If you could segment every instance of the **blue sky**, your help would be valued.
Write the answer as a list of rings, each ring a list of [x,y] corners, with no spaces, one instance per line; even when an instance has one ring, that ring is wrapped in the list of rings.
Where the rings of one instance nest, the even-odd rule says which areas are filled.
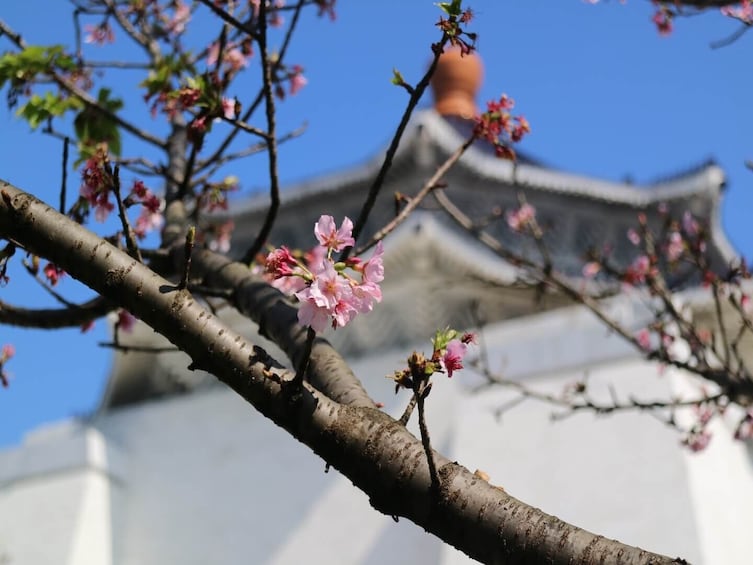
[[[637,0],[624,5],[615,1],[593,6],[579,0],[517,0],[513,1],[481,0],[469,3],[478,16],[471,28],[479,33],[478,47],[487,67],[480,102],[507,93],[517,101],[517,110],[526,116],[534,129],[522,148],[552,167],[618,181],[629,175],[638,183],[679,172],[714,157],[729,177],[722,222],[735,248],[750,258],[753,252],[749,217],[753,202],[753,174],[744,167],[744,160],[753,158],[749,135],[753,132],[753,115],[746,110],[752,80],[749,70],[750,35],[723,49],[711,49],[709,45],[738,29],[735,23],[714,13],[679,20],[671,37],[659,37],[651,21],[651,3]],[[410,82],[417,82],[430,57],[429,44],[439,36],[433,25],[440,13],[432,1],[387,0],[379,2],[340,2],[337,22],[305,15],[287,60],[304,66],[309,83],[302,92],[280,105],[281,132],[308,123],[305,135],[281,147],[280,166],[282,180],[287,183],[355,164],[379,153],[388,141],[406,102],[405,92],[389,84],[393,66]],[[110,353],[95,344],[109,338],[102,322],[83,337],[78,330],[49,333],[0,327],[0,343],[14,343],[18,354],[7,367],[13,376],[10,388],[0,391],[0,446],[17,444],[24,433],[45,422],[85,414],[95,409],[108,373]],[[0,111],[0,177],[51,202],[57,202],[60,183],[60,142],[30,129],[3,107]],[[72,43],[72,29],[68,3],[57,0],[29,0],[3,4],[0,17],[33,44]],[[126,115],[146,127],[164,128],[159,120],[153,122],[133,87],[144,75],[133,71],[104,81],[126,96]],[[0,294],[1,299],[29,306],[46,304],[46,297],[19,270]],[[244,194],[264,188],[266,163],[262,156],[244,160],[227,171],[240,177]],[[125,38],[119,37],[116,44],[97,53],[93,47],[86,52],[101,59],[134,55]],[[239,97],[255,92],[257,67],[251,68],[252,76],[230,93]],[[214,31],[214,20],[204,12],[195,24],[199,33]],[[148,156],[148,150],[126,138],[123,152]],[[60,289],[79,299],[90,295],[67,281]],[[70,172],[69,191],[77,188],[75,171]],[[9,46],[0,38],[0,52]]]

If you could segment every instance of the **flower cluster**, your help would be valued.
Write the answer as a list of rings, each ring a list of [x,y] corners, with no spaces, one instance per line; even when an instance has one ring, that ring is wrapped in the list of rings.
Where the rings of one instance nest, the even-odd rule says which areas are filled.
[[[460,49],[463,55],[471,53],[475,48],[476,34],[471,32],[465,31],[462,26],[471,22],[473,18],[473,13],[471,9],[462,7],[462,0],[452,0],[449,2],[440,2],[437,5],[448,18],[441,16],[436,26],[440,28],[451,45]]]
[[[123,202],[127,207],[136,204],[142,204],[141,212],[136,220],[134,228],[134,232],[139,239],[143,239],[148,232],[160,228],[163,223],[163,219],[161,211],[161,199],[146,187],[142,181],[137,180],[134,183],[130,193]]]
[[[285,91],[283,83],[288,81],[288,91],[291,96],[295,95],[309,82],[303,74],[304,70],[302,66],[296,64],[277,72],[274,79],[276,83],[274,91],[276,96],[281,100],[285,98]]]
[[[514,101],[504,93],[498,101],[492,100],[487,103],[487,111],[475,118],[474,137],[484,139],[493,145],[496,155],[501,158],[515,160],[515,152],[509,145],[521,141],[526,134],[530,132],[530,126],[527,120],[522,116],[512,116],[510,112],[514,106]]]
[[[333,254],[355,244],[352,234],[352,221],[346,217],[338,229],[333,216],[322,215],[314,226],[314,232],[319,244],[309,255],[309,261],[305,264],[297,258],[284,246],[268,253],[265,262],[265,271],[275,281],[285,281],[284,285],[289,294],[294,294],[301,304],[298,313],[299,322],[320,333],[330,325],[334,328],[343,327],[359,313],[369,313],[373,308],[374,302],[380,302],[382,298],[380,284],[384,279],[383,248],[380,240],[373,254],[367,261],[355,256],[341,262],[335,262]]]
[[[114,43],[115,38],[113,29],[112,28],[107,20],[98,25],[94,25],[88,24],[84,26],[84,31],[87,32],[84,42],[90,44],[95,44],[101,46],[107,43]]]
[[[389,376],[396,382],[396,393],[401,387],[415,391],[428,390],[427,382],[434,373],[446,373],[450,379],[455,372],[464,368],[463,360],[467,352],[468,344],[476,344],[476,335],[472,333],[462,333],[450,328],[437,331],[432,340],[433,348],[432,355],[428,358],[421,353],[413,352],[407,361],[408,367]]]
[[[753,24],[753,0],[741,0],[738,5],[733,4],[721,8],[721,13],[726,16],[737,19],[746,24]]]
[[[82,171],[82,184],[80,188],[80,197],[77,208],[84,211],[76,218],[82,221],[92,207],[95,212],[96,221],[104,222],[114,208],[114,204],[110,200],[110,195],[113,185],[113,180],[109,170],[106,144],[102,144],[97,149],[96,153],[87,160]]]
[[[253,54],[253,43],[249,40],[244,40],[239,43],[232,42],[226,45],[222,54],[222,62],[225,73],[233,74],[248,66],[248,60]],[[208,47],[206,61],[208,67],[212,67],[216,65],[220,56],[220,43],[215,41]]]
[[[664,4],[660,2],[654,1],[654,3],[657,7],[655,12],[652,18],[652,22],[656,25],[659,35],[666,36],[671,34],[673,30],[673,18],[675,13]]]

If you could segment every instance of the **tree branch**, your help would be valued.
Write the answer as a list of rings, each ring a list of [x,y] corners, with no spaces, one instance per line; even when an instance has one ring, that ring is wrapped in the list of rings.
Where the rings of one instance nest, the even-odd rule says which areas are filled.
[[[122,305],[192,357],[192,367],[211,372],[278,425],[304,443],[367,494],[373,507],[386,514],[406,517],[476,559],[486,563],[587,563],[658,564],[686,562],[650,553],[584,531],[521,502],[434,451],[440,486],[437,496],[427,496],[432,483],[421,442],[395,420],[376,409],[345,406],[330,399],[305,382],[296,398],[284,393],[280,383],[295,378],[264,351],[238,335],[200,305],[187,290],[181,290],[134,259],[40,201],[5,182],[0,182],[0,237],[11,238],[32,253],[42,254],[90,287]]]

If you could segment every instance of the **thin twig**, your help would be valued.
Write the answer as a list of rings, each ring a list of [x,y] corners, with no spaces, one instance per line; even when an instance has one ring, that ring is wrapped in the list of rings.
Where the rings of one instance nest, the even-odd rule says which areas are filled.
[[[359,255],[369,249],[391,232],[398,226],[403,223],[429,193],[437,187],[442,178],[462,156],[465,152],[475,141],[475,137],[472,136],[453,152],[426,182],[415,196],[411,198],[408,202],[397,215],[397,216],[375,234],[366,245],[359,248],[356,254]]]
[[[276,113],[274,95],[272,87],[272,68],[267,49],[267,27],[266,14],[267,6],[265,2],[261,2],[259,12],[259,32],[257,40],[259,45],[262,73],[267,125],[267,142],[268,166],[270,185],[270,205],[264,222],[255,240],[243,256],[242,263],[250,264],[266,242],[276,219],[280,202],[279,189],[279,180],[277,164]]]
[[[178,290],[183,290],[187,288],[190,275],[190,271],[193,248],[194,248],[196,230],[195,226],[190,226],[188,229],[185,240],[185,259],[183,271],[181,279],[178,285]]]
[[[437,493],[440,487],[440,482],[430,441],[430,437],[427,425],[425,419],[425,412],[424,403],[426,396],[421,391],[413,393],[417,396],[418,418],[421,441],[426,455],[431,481],[432,490]]]
[[[67,166],[68,162],[70,138],[66,136],[63,141],[62,173],[59,210],[61,214],[65,214],[67,183]]]
[[[124,232],[128,253],[140,262],[144,262],[143,261],[133,230],[127,217],[126,208],[121,193],[120,172],[119,165],[115,164],[113,174],[113,183],[112,187],[114,192],[118,208],[118,213]]]
[[[444,33],[442,38],[438,44],[432,46],[434,54],[432,61],[428,69],[413,91],[396,130],[379,171],[370,187],[365,201],[353,228],[353,238],[357,241],[364,227],[392,164],[404,132],[415,108],[429,84],[444,48],[449,39]],[[340,260],[346,260],[353,248],[346,248],[341,255]]]

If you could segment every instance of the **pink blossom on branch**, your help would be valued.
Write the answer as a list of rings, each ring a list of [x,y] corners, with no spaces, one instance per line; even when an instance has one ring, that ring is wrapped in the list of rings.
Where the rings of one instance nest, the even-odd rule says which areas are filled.
[[[138,319],[125,309],[120,309],[118,312],[118,318],[116,322],[116,328],[130,334],[137,320]]]
[[[507,217],[507,221],[508,225],[513,231],[520,232],[530,225],[535,218],[536,211],[534,207],[526,203],[516,210],[508,212]]]
[[[653,23],[655,24],[660,35],[665,36],[670,35],[673,30],[673,24],[672,19],[674,14],[670,10],[663,6],[660,6],[654,14],[652,18]]]
[[[0,362],[4,362],[12,358],[15,354],[15,347],[11,344],[5,344],[1,351],[0,358]]]
[[[113,28],[108,24],[110,23],[106,21],[98,25],[94,25],[88,24],[84,26],[84,30],[87,34],[83,41],[88,44],[95,44],[101,46],[107,43],[114,43],[115,38]]]
[[[51,286],[55,286],[59,281],[65,274],[65,271],[52,263],[47,263],[43,270],[45,276],[49,282]]]
[[[329,215],[322,215],[315,225],[314,230],[315,235],[321,245],[331,251],[339,252],[349,246],[353,246],[355,242],[352,236],[353,223],[348,217],[345,217],[340,228],[337,228],[334,218]]]
[[[342,263],[336,263],[332,257],[333,252],[340,251],[355,244],[352,234],[352,221],[346,217],[339,228],[332,216],[322,215],[314,225],[314,233],[320,244],[307,254],[305,265],[284,246],[267,254],[264,267],[266,273],[272,280],[272,285],[283,291],[294,295],[301,303],[298,312],[299,322],[317,332],[322,332],[330,325],[336,329],[347,325],[357,314],[371,311],[375,302],[381,301],[382,295],[379,283],[384,279],[383,246],[379,241],[372,256],[366,261],[354,256]]]
[[[462,362],[467,350],[467,346],[460,340],[454,339],[448,343],[444,356],[443,354],[441,361],[444,369],[447,373],[448,378],[452,378],[454,370],[455,371],[463,369],[463,365]]]
[[[307,79],[303,75],[303,68],[299,65],[294,65],[291,73],[289,77],[289,91],[291,96],[296,94],[308,83]]]
[[[742,22],[748,24],[753,24],[753,1],[749,0],[743,0],[737,4],[731,4],[720,9],[722,15],[740,20]]]

